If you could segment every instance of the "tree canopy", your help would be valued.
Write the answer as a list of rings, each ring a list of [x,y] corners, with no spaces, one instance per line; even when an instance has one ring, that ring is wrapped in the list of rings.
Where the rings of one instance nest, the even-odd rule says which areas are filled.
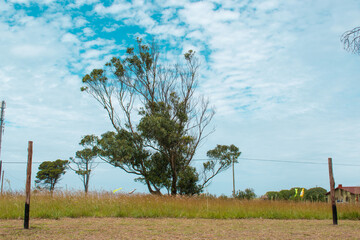
[[[209,183],[211,179],[221,172],[225,171],[226,170],[230,167],[232,163],[237,163],[238,161],[238,157],[239,157],[241,153],[239,150],[239,148],[232,144],[233,145],[217,145],[214,149],[207,151],[207,155],[210,159],[210,160],[204,163],[203,166],[203,179],[205,179],[203,186],[204,187]]]
[[[122,169],[126,172],[137,175],[137,181],[143,182],[147,186],[150,193],[161,194],[161,189],[165,189],[173,195],[178,193],[185,194],[193,194],[201,191],[204,185],[198,183],[200,177],[191,163],[199,145],[212,131],[206,131],[215,113],[209,102],[203,96],[196,94],[199,64],[194,51],[190,50],[185,54],[182,62],[175,64],[164,64],[157,43],[145,44],[141,39],[137,39],[137,46],[127,48],[126,53],[120,58],[113,57],[110,62],[106,63],[104,69],[96,69],[82,78],[84,85],[81,89],[94,97],[106,111],[115,130],[104,133],[98,140],[98,154],[100,158],[114,166]],[[216,171],[210,168],[216,165],[212,165],[203,171]]]
[[[52,192],[54,190],[55,186],[59,181],[61,176],[65,174],[68,163],[68,161],[66,160],[62,160],[58,159],[55,161],[46,161],[42,162],[39,166],[39,170],[37,173],[35,182],[38,186],[42,186],[46,188],[50,191]]]
[[[244,191],[240,190],[239,190],[236,192],[234,197],[238,199],[240,199],[244,200],[244,199],[248,200],[252,200],[252,199],[256,198],[256,193],[255,195],[254,189],[250,188],[246,188]]]
[[[297,188],[292,188],[289,190],[282,190],[278,192],[274,191],[270,191],[265,194],[268,198],[270,200],[294,200],[299,201],[297,200],[316,201],[326,201],[325,197],[327,192],[325,188],[318,187],[307,189],[304,188],[304,194],[302,198],[300,195],[301,191],[303,188],[299,187],[295,187]]]

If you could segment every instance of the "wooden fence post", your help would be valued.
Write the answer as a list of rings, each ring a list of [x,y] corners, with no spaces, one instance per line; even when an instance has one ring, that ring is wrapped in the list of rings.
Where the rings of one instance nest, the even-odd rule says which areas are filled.
[[[335,191],[334,189],[335,183],[333,175],[332,160],[332,158],[328,158],[329,171],[330,185],[330,192],[332,208],[333,220],[333,225],[337,225],[338,224],[337,217],[337,211],[335,199]]]
[[[29,228],[29,220],[30,202],[31,183],[31,173],[32,161],[33,147],[33,143],[34,142],[30,141],[28,143],[28,158],[27,167],[26,186],[26,200],[25,205],[24,224],[24,228],[27,229]]]
[[[4,170],[2,170],[2,174],[1,183],[1,196],[3,193],[3,186],[4,174]]]
[[[2,178],[1,179],[2,173],[2,162],[0,159],[0,182]],[[1,189],[1,193],[2,195],[2,191]]]
[[[1,177],[2,165],[2,161],[0,159],[0,179],[1,181]]]

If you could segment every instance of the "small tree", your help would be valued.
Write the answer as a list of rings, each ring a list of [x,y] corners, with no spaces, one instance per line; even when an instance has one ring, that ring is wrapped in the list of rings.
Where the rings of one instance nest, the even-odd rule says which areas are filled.
[[[279,193],[275,191],[270,191],[265,194],[268,198],[268,200],[278,200],[279,198]]]
[[[321,187],[315,187],[310,189],[305,192],[305,197],[304,195],[305,200],[308,200],[312,202],[315,201],[325,201],[325,197],[326,197],[327,190]]]
[[[216,176],[218,174],[226,170],[230,167],[232,163],[237,163],[238,161],[238,157],[240,156],[241,152],[239,152],[239,148],[232,144],[233,145],[227,146],[229,145],[218,145],[213,149],[208,151],[207,156],[212,159],[208,161],[203,164],[203,181],[202,188],[206,187],[210,182],[210,180]]]
[[[295,189],[294,191],[285,189],[286,190],[283,190],[279,191],[279,199],[282,200],[289,200],[294,196],[295,192]]]
[[[41,163],[38,169],[40,170],[37,173],[35,182],[37,186],[41,185],[48,189],[51,193],[54,190],[55,186],[58,182],[60,179],[61,175],[65,174],[68,163],[68,161],[66,160],[61,160],[59,159],[55,161],[45,161]]]
[[[241,199],[245,199],[250,200],[256,198],[256,193],[255,195],[254,189],[250,188],[246,188],[245,191],[242,191],[240,190],[235,193],[235,198]]]
[[[95,135],[87,135],[82,138],[82,139],[79,144],[80,145],[84,147],[84,149],[82,150],[77,151],[75,155],[75,158],[70,157],[70,162],[76,165],[74,168],[69,165],[70,169],[71,169],[77,174],[78,174],[83,183],[85,193],[89,192],[88,191],[90,177],[92,173],[92,169],[96,167],[94,164],[94,160],[97,156],[97,147],[96,147],[98,139]]]

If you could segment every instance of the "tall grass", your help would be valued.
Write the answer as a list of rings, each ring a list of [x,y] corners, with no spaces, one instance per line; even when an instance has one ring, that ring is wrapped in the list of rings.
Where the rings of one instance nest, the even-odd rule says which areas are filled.
[[[56,219],[66,217],[126,217],[145,218],[150,217],[195,218],[229,219],[244,218],[290,219],[332,219],[331,205],[327,203],[320,203],[281,201],[253,200],[251,201],[243,200],[202,197],[178,197],[143,195],[128,195],[114,194],[111,192],[94,192],[90,193],[86,196],[82,193],[60,192],[56,192],[52,195],[45,193],[36,193],[31,196],[30,216],[34,218],[47,218]],[[18,219],[23,218],[24,212],[24,208],[25,196],[18,193],[6,193],[0,197],[0,219]],[[360,220],[360,204],[337,204],[339,219],[345,219]]]

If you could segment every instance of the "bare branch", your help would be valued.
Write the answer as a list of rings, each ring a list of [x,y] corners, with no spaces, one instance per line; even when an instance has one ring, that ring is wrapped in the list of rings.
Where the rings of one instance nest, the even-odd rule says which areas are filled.
[[[341,42],[343,43],[344,47],[344,49],[352,53],[356,54],[360,54],[360,27],[357,27],[349,31],[346,31],[341,37]]]

